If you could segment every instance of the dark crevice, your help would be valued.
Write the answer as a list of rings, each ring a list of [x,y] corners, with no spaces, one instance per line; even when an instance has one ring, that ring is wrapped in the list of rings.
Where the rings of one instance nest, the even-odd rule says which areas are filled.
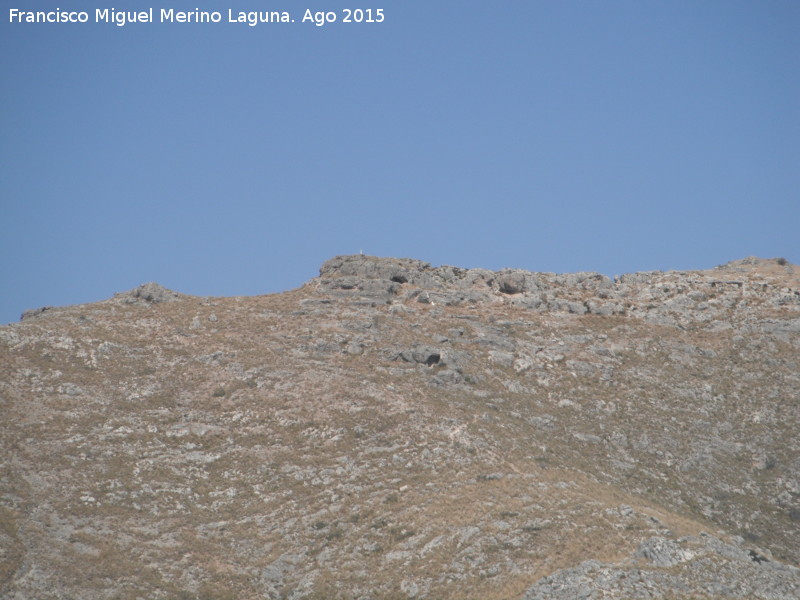
[[[440,354],[436,353],[434,353],[429,355],[425,362],[426,366],[432,366],[439,363],[440,361]]]

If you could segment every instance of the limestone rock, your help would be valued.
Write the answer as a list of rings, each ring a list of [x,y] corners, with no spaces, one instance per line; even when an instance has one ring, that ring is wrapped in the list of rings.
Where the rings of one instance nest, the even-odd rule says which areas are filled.
[[[180,298],[181,294],[168,289],[154,282],[150,282],[141,285],[129,291],[121,293],[115,295],[115,299],[127,303],[136,303],[157,304],[165,302],[174,302]]]
[[[603,598],[650,599],[656,597],[700,597],[775,600],[794,600],[800,591],[800,568],[769,562],[753,551],[748,552],[709,536],[674,540],[652,538],[643,543],[628,561],[615,564],[587,561],[576,567],[560,571],[539,581],[525,593],[523,600],[571,600],[577,598]],[[640,557],[647,559],[644,564],[636,559]]]
[[[331,259],[305,286],[284,293],[234,298],[194,298],[150,284],[100,302],[35,312],[0,330],[0,597],[21,600],[45,598],[454,598],[634,598],[795,599],[800,597],[800,458],[798,454],[800,367],[800,269],[774,260],[749,259],[706,271],[630,273],[613,279],[591,272],[559,274],[508,269],[468,269],[358,255]]]

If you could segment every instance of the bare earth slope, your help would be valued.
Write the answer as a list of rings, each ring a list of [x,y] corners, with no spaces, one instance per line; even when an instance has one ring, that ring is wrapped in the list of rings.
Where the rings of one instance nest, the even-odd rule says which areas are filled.
[[[800,269],[781,260],[744,259],[709,271],[636,273],[612,280],[596,273],[557,274],[434,267],[416,260],[349,256],[333,258],[302,288],[277,295],[227,298],[186,297],[151,283],[100,303],[27,312],[21,322],[0,328],[0,597],[12,599],[289,598],[798,598],[800,593]]]

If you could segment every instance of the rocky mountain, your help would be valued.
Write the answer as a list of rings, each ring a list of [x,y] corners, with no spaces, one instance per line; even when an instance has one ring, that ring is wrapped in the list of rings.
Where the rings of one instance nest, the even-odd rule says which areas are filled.
[[[151,283],[93,304],[26,311],[20,323],[0,327],[0,597],[16,600],[79,599],[355,599],[734,598],[797,599],[800,592],[800,268],[784,261],[749,258],[706,271],[633,273],[612,279],[596,273],[561,274],[436,267],[416,260],[344,255],[324,263],[319,276],[295,291],[254,297],[212,298],[185,296]]]

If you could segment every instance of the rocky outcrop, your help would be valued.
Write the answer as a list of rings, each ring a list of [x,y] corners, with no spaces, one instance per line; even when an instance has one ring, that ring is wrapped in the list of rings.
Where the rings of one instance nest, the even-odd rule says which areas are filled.
[[[25,310],[21,315],[20,320],[22,321],[36,318],[45,313],[54,309],[51,305],[37,308]]]
[[[692,323],[702,323],[709,327],[726,327],[724,321],[732,316],[744,320],[763,307],[790,306],[800,311],[800,288],[740,276],[750,268],[768,266],[788,268],[784,259],[763,260],[750,258],[727,264],[713,271],[683,272],[644,272],[623,275],[612,279],[605,275],[592,272],[562,274],[530,272],[516,269],[493,271],[482,269],[463,269],[447,266],[433,267],[428,263],[410,259],[388,259],[359,255],[336,257],[323,264],[316,284],[321,293],[360,298],[372,303],[415,302],[445,306],[502,303],[530,310],[582,314],[633,316],[655,324],[680,327]]]
[[[707,534],[672,540],[657,536],[644,541],[628,560],[621,563],[608,564],[597,561],[587,561],[576,567],[563,570],[539,581],[526,592],[522,600],[573,600],[577,598],[609,598],[637,600],[648,600],[654,598],[734,598],[746,600],[793,600],[800,597],[800,569],[771,561],[754,550],[724,542]]]
[[[150,282],[138,286],[128,291],[115,294],[111,300],[116,303],[146,305],[153,305],[168,302],[173,302],[186,297],[185,295],[179,293],[168,289],[155,282]],[[45,314],[51,314],[62,309],[58,307],[48,306],[38,308],[26,310],[21,315],[20,321],[35,319]]]
[[[128,304],[134,304],[138,303],[145,304],[157,304],[165,302],[173,302],[180,299],[182,295],[174,291],[168,289],[154,282],[150,282],[141,285],[129,291],[116,294],[113,299]]]

